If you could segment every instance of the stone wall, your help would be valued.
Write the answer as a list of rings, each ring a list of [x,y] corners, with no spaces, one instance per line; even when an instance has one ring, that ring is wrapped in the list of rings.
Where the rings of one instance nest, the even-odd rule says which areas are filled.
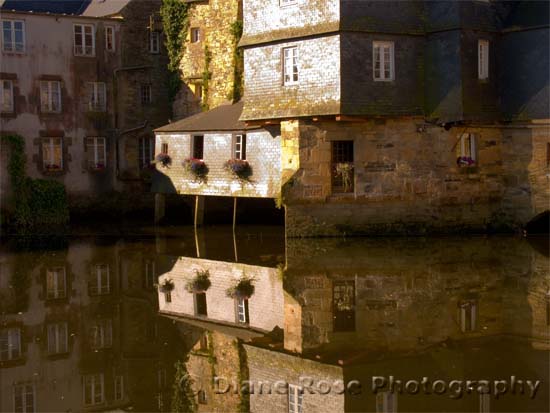
[[[207,183],[194,182],[193,176],[186,172],[182,165],[183,161],[191,156],[191,143],[192,135],[183,133],[179,134],[157,133],[156,140],[157,154],[163,143],[168,143],[168,152],[172,159],[172,166],[165,168],[157,164],[157,170],[168,180],[168,184],[162,186],[180,194],[249,197],[276,198],[280,192],[281,142],[278,129],[268,130],[256,130],[246,133],[246,157],[252,169],[253,173],[249,182],[241,182],[230,173],[224,169],[224,164],[233,157],[232,152],[232,133],[204,133],[204,160],[209,169]],[[158,192],[164,192],[160,188]]]
[[[226,290],[237,283],[239,279],[245,275],[253,278],[254,293],[249,300],[249,317],[250,321],[247,327],[262,331],[269,332],[278,327],[283,328],[283,298],[282,281],[276,269],[236,263],[181,257],[176,263],[172,270],[162,275],[159,279],[160,284],[166,279],[172,279],[174,286],[171,296],[172,302],[167,303],[163,294],[159,291],[159,308],[161,312],[177,314],[189,317],[195,317],[194,295],[185,289],[186,284],[196,276],[196,271],[209,271],[211,286],[206,292],[207,310],[208,316],[206,320],[233,324],[237,323],[235,300],[227,295]],[[227,248],[233,248],[229,244]]]
[[[520,226],[539,213],[547,209],[544,205],[549,195],[545,145],[550,143],[550,135],[546,126],[503,129],[495,127],[467,127],[446,129],[425,124],[421,119],[389,119],[360,123],[299,121],[299,137],[291,133],[292,138],[299,141],[299,169],[284,192],[288,235],[327,235],[390,232],[414,232],[464,229],[482,231]],[[331,144],[332,140],[352,140],[354,144],[354,192],[342,194],[332,193]],[[475,134],[477,163],[474,167],[457,167],[457,147],[459,135],[466,132]],[[284,142],[288,128],[283,121],[282,138]]]

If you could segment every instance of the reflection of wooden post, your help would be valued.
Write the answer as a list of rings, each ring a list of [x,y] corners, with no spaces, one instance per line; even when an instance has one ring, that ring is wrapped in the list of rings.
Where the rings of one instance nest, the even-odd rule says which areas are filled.
[[[238,262],[238,258],[237,243],[236,235],[235,231],[233,231],[233,235],[234,251],[235,262]]]
[[[155,200],[155,210],[154,223],[157,224],[164,218],[165,214],[165,194],[157,193],[156,193],[154,198]]]
[[[194,227],[197,228],[197,226],[203,225],[204,221],[204,197],[197,195],[195,197],[194,218]]]
[[[234,197],[233,212],[233,231],[235,231],[236,225],[236,219],[237,201],[237,197]]]

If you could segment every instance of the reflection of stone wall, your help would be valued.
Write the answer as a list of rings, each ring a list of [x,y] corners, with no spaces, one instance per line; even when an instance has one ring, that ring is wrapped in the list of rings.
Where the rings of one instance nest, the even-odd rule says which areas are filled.
[[[546,296],[550,282],[547,272],[540,270],[549,264],[549,259],[532,249],[525,240],[501,239],[470,239],[461,240],[364,240],[351,243],[330,240],[306,241],[289,240],[287,247],[288,268],[285,280],[285,289],[293,296],[285,301],[285,309],[296,311],[294,300],[301,304],[299,317],[287,317],[285,322],[297,324],[284,330],[297,332],[284,341],[289,350],[301,350],[294,342],[302,338],[303,351],[322,345],[361,347],[366,344],[372,350],[401,350],[423,348],[450,338],[458,340],[480,336],[504,334],[523,337],[541,343],[548,339],[548,329],[544,327],[546,320]],[[356,332],[334,332],[332,295],[333,282],[346,279],[355,283],[355,306]],[[476,302],[476,325],[474,331],[462,331],[459,304],[467,301]]]

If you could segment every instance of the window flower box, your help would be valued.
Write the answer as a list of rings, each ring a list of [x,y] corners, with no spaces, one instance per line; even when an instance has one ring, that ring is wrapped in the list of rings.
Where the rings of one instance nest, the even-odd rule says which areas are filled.
[[[168,278],[167,277],[160,285],[159,283],[159,291],[165,293],[173,291],[174,287],[174,284],[172,280]]]
[[[238,179],[242,181],[250,181],[250,177],[253,173],[250,165],[247,160],[234,159],[230,159],[224,164],[224,168],[234,176]]]
[[[192,175],[195,181],[202,183],[206,183],[209,170],[208,166],[206,164],[203,160],[195,158],[188,158],[183,161],[182,165],[186,172]]]
[[[475,160],[470,157],[466,156],[461,156],[457,158],[457,165],[460,167],[465,167],[463,166],[470,167],[475,166],[476,164]]]
[[[172,164],[172,160],[171,158],[168,154],[164,153],[159,153],[155,158],[156,163],[160,163],[163,167],[167,168]]]
[[[193,293],[201,293],[207,291],[211,284],[209,271],[207,270],[200,271],[196,270],[195,272],[195,276],[192,280],[188,281],[185,288],[188,292]]]
[[[254,294],[255,288],[253,284],[254,279],[247,276],[245,274],[238,282],[231,287],[226,290],[227,296],[231,298],[237,298],[248,299]]]

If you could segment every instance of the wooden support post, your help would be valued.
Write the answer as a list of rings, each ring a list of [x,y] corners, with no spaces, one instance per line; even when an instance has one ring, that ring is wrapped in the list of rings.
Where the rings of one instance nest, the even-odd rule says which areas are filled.
[[[235,231],[236,225],[236,220],[237,202],[237,197],[234,197],[233,210],[233,231]]]
[[[199,226],[203,225],[204,221],[204,197],[202,196],[196,195],[195,197],[194,218],[194,226],[196,229],[198,225]]]
[[[156,193],[154,198],[155,200],[155,208],[154,223],[157,224],[164,218],[165,214],[165,194],[157,193]]]

